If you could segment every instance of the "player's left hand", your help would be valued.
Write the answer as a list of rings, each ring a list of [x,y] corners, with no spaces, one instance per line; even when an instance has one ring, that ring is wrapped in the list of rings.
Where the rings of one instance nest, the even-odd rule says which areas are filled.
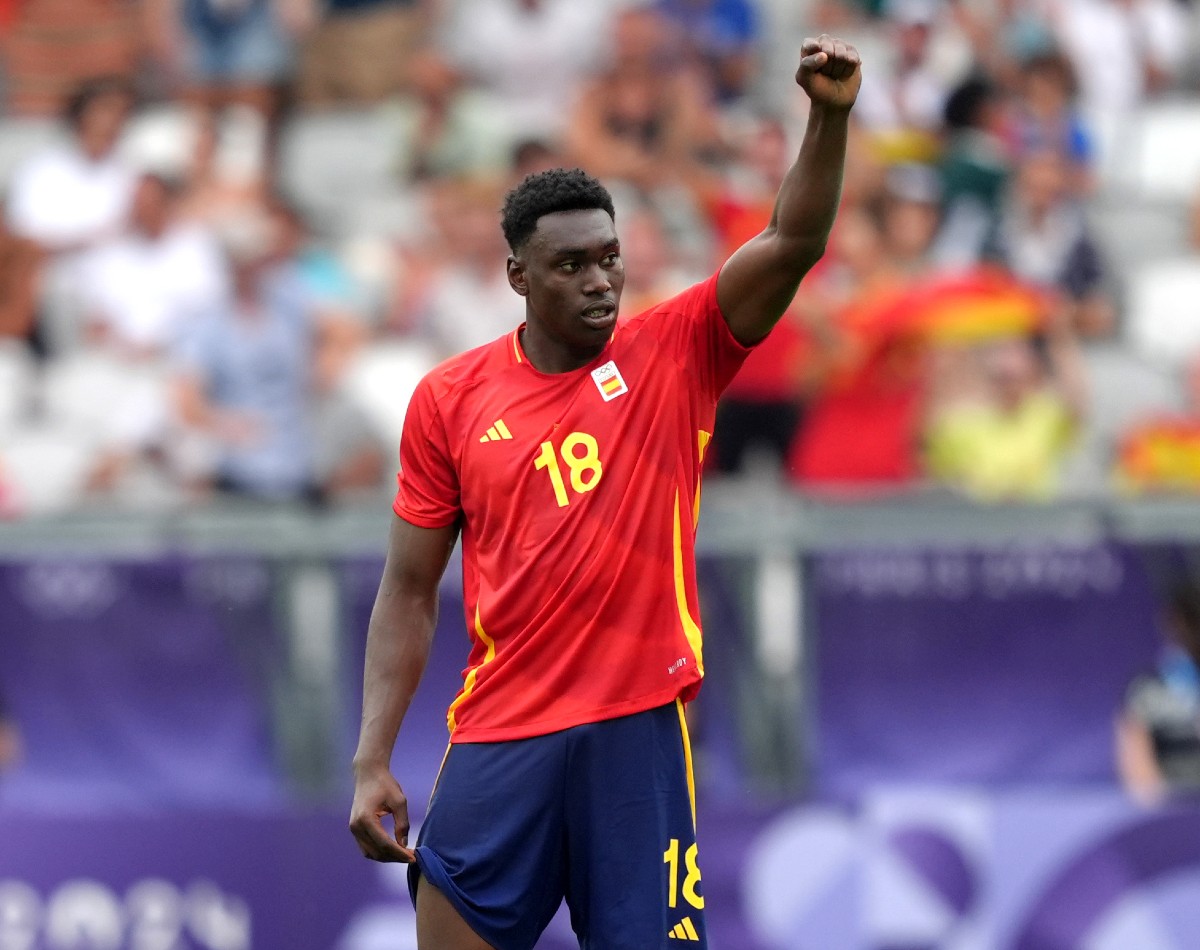
[[[818,38],[805,39],[801,51],[803,56],[796,74],[796,81],[806,92],[813,104],[835,109],[849,110],[855,102],[861,83],[861,65],[857,48],[829,34],[821,34]]]

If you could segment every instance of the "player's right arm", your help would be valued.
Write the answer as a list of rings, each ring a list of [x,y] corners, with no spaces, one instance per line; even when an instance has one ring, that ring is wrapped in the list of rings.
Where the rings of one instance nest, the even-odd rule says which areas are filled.
[[[364,675],[364,699],[359,741],[353,762],[355,789],[349,826],[364,856],[378,861],[411,863],[416,858],[407,844],[409,827],[407,799],[390,770],[390,760],[398,731],[426,665],[437,617],[438,587],[458,535],[458,523],[436,528],[421,528],[396,516],[391,527],[386,563],[369,624]],[[388,813],[393,817],[394,835],[389,835],[382,822]]]

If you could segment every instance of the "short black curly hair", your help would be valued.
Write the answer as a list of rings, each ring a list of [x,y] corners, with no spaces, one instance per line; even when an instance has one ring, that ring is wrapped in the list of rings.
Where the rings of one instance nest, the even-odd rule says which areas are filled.
[[[536,231],[538,220],[544,215],[566,211],[602,209],[615,219],[615,212],[611,195],[597,179],[578,168],[570,169],[557,168],[529,175],[506,195],[502,215],[503,232],[511,250],[516,254]]]

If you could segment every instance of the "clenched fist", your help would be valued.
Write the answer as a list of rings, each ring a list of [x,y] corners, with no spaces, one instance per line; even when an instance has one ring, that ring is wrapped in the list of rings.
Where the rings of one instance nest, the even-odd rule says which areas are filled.
[[[804,41],[801,51],[803,56],[796,74],[796,81],[806,92],[813,104],[835,109],[849,110],[857,97],[861,82],[861,67],[859,54],[855,47],[826,33],[814,39],[810,38]]]

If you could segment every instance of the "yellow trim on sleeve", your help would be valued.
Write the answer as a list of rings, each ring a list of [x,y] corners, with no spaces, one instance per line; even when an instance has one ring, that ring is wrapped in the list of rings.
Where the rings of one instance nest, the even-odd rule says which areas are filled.
[[[693,760],[689,732],[686,720],[685,707],[681,699],[677,698],[676,704],[680,722],[686,770],[689,799],[694,832],[696,828],[696,797]]]
[[[687,600],[687,591],[684,573],[683,542],[683,527],[681,522],[679,493],[678,488],[675,493],[673,527],[674,584],[677,606],[683,630],[696,660],[698,670],[702,676],[704,672],[702,654],[702,635],[701,628],[691,616]],[[693,538],[689,532],[689,542]]]
[[[457,725],[455,711],[474,690],[478,672],[495,658],[496,652],[494,641],[487,635],[482,626],[478,605],[475,614],[474,626],[476,635],[486,646],[485,656],[481,663],[474,667],[467,673],[462,690],[451,704],[448,710],[447,719],[449,730],[453,734]]]

